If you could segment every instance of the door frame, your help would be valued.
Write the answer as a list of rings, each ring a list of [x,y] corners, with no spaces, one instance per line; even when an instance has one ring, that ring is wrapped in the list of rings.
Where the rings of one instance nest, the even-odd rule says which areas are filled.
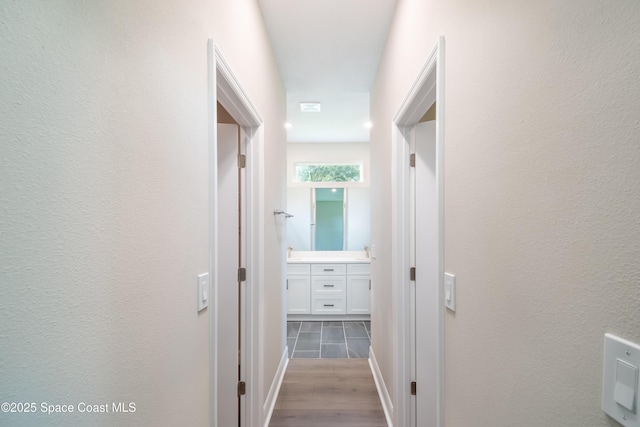
[[[217,159],[217,102],[227,110],[240,126],[241,147],[246,147],[246,179],[243,189],[246,193],[243,219],[246,226],[243,241],[244,247],[243,256],[246,270],[245,297],[242,304],[245,309],[241,316],[243,343],[240,357],[244,373],[243,378],[247,385],[241,426],[259,426],[264,418],[262,409],[264,398],[262,379],[263,365],[261,355],[264,349],[263,335],[259,327],[263,312],[259,302],[262,298],[264,270],[264,256],[260,249],[264,228],[264,197],[264,186],[262,177],[264,169],[263,142],[264,137],[263,120],[249,98],[213,40],[209,39],[207,44],[208,86],[209,205],[209,266],[211,273],[211,302],[209,310],[210,425],[216,427],[217,400],[218,344],[217,340],[224,319],[218,319],[218,255],[220,249],[217,242],[218,228]]]
[[[412,330],[411,322],[415,320],[415,313],[412,309],[410,278],[411,256],[412,229],[411,224],[412,215],[410,207],[411,176],[409,163],[412,130],[433,103],[437,102],[436,115],[436,185],[438,236],[437,266],[438,271],[437,286],[438,310],[430,317],[438,329],[438,337],[435,343],[437,354],[437,383],[432,386],[436,402],[431,402],[437,409],[437,426],[426,427],[440,427],[444,425],[444,307],[443,292],[444,258],[444,55],[444,36],[440,36],[437,42],[393,119],[392,127],[392,269],[394,288],[394,344],[396,360],[396,373],[394,381],[397,408],[394,412],[395,424],[399,426],[412,425],[412,397],[410,393],[410,385],[413,369],[413,361],[412,350],[416,348],[410,336]],[[429,386],[420,384],[419,389]]]

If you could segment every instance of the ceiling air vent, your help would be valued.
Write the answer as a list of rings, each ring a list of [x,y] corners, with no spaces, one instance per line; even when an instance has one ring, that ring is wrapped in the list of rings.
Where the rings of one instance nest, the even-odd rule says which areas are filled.
[[[301,112],[321,112],[321,104],[318,102],[302,102],[304,103],[300,103],[300,106]]]

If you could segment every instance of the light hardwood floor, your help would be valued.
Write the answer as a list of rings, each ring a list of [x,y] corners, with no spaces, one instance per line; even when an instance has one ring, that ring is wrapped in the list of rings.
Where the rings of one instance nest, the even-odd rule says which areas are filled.
[[[387,427],[386,421],[367,359],[291,359],[289,363],[270,423],[270,427]]]

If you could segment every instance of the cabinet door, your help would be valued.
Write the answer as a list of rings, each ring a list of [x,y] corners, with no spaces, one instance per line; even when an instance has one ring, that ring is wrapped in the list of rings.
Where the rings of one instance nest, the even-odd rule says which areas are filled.
[[[366,276],[347,276],[347,314],[370,314],[370,277]]]
[[[288,314],[310,314],[311,295],[310,276],[289,276],[287,280],[287,300]]]

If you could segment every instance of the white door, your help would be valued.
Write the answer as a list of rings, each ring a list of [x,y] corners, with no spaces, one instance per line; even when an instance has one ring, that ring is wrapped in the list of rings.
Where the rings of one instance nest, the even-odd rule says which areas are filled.
[[[240,335],[240,287],[238,281],[238,272],[240,256],[240,229],[238,152],[239,142],[239,126],[231,124],[218,124],[218,235],[218,292],[217,297],[218,327],[217,336],[218,354],[217,369],[218,375],[217,426],[239,426],[240,404],[237,389],[239,379],[240,359],[239,343]]]
[[[436,121],[430,121],[416,124],[413,131],[413,139],[415,158],[414,184],[413,188],[414,204],[414,265],[416,269],[414,285],[414,325],[413,331],[415,356],[413,361],[416,390],[414,406],[417,425],[425,427],[436,427],[438,419],[437,387],[438,381],[438,357],[437,344],[439,339],[438,322],[439,308],[438,293],[439,258],[438,201],[436,175]]]

